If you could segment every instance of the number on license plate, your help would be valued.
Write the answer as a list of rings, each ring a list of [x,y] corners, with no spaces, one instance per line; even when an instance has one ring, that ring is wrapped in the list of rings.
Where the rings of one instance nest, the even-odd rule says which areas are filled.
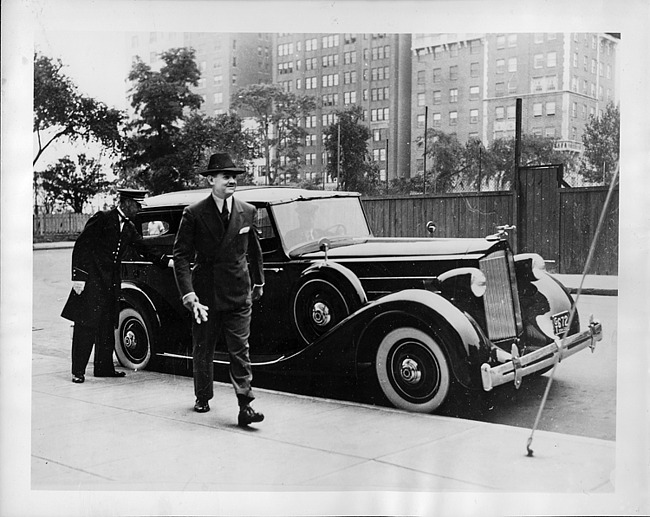
[[[561,336],[568,331],[569,323],[569,311],[563,311],[563,312],[553,315],[552,318],[554,333],[559,336]]]

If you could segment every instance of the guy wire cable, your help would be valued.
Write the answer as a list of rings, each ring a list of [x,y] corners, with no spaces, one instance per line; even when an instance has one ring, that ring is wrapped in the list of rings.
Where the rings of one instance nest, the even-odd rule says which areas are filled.
[[[594,237],[591,244],[585,265],[572,309],[571,308],[567,329],[570,329],[577,309],[578,301],[581,295],[585,278],[590,268],[594,253],[597,240],[602,229],[603,222],[615,187],[617,183],[619,172],[619,166],[618,163],[603,207],[601,212]],[[537,427],[549,393],[556,369],[561,357],[561,352],[558,351],[546,387],[544,394],[541,401],[531,433],[527,441],[527,456],[532,457],[534,452],[531,447],[534,433]]]

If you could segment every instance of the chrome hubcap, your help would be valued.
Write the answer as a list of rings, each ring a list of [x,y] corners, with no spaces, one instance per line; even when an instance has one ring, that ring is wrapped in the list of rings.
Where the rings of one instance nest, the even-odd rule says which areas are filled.
[[[137,346],[137,340],[136,336],[134,332],[130,330],[129,330],[125,333],[124,338],[124,344],[126,348],[132,350],[136,348]]]
[[[316,302],[312,308],[312,318],[315,324],[319,326],[324,326],[328,324],[331,320],[331,315],[330,310],[328,306],[322,302]]]
[[[407,358],[402,361],[400,368],[400,374],[403,381],[409,384],[416,384],[420,381],[422,377],[422,373],[417,362],[410,358]]]

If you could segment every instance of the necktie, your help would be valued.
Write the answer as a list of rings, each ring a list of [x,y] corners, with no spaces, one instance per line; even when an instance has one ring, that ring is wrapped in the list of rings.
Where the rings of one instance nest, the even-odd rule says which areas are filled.
[[[229,220],[229,213],[226,201],[224,200],[222,209],[221,213],[221,217],[224,228],[227,228]]]

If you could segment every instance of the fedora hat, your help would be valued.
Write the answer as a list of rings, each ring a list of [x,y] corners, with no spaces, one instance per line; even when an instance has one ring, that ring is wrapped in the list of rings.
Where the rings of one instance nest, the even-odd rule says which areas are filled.
[[[237,174],[244,173],[246,172],[245,168],[237,167],[227,153],[216,153],[211,155],[209,161],[207,169],[199,172],[201,175],[206,176],[226,172]]]

